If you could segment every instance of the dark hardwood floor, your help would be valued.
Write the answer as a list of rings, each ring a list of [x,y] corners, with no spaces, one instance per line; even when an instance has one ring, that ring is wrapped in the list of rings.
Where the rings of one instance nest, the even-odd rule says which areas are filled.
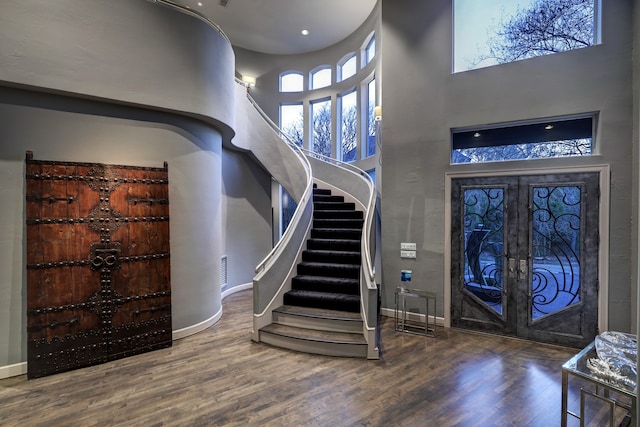
[[[173,347],[104,364],[29,381],[23,376],[0,380],[0,426],[438,426],[560,426],[561,366],[576,350],[493,336],[439,328],[436,339],[394,332],[393,319],[382,318],[382,357],[376,361],[318,356],[287,351],[250,341],[252,291],[242,291],[223,300],[223,319],[206,331],[174,342]],[[591,425],[600,425],[606,414],[597,407],[590,408]],[[579,382],[573,381],[569,407],[577,411]],[[578,425],[575,419],[568,425]]]

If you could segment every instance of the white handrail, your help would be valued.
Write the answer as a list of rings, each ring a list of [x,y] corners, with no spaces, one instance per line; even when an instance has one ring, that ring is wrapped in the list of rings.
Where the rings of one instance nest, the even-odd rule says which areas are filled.
[[[265,269],[267,265],[270,261],[278,258],[291,239],[297,224],[299,223],[304,211],[304,207],[312,195],[313,187],[313,182],[311,169],[311,165],[299,146],[292,141],[287,135],[283,133],[259,106],[248,92],[247,97],[249,101],[272,129],[300,158],[305,170],[307,185],[303,194],[297,206],[289,225],[283,234],[281,238],[263,260],[256,266],[255,270],[256,274]],[[236,80],[239,84],[243,83],[237,79]]]
[[[176,9],[183,13],[190,15],[207,23],[217,31],[231,44],[231,41],[221,28],[214,22],[206,16],[201,13],[181,5],[169,0],[147,0],[148,2],[159,4]]]

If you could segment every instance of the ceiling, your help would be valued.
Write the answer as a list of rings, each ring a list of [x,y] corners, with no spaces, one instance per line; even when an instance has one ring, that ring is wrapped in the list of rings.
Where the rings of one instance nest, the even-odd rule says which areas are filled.
[[[196,0],[175,0],[176,3],[203,14],[220,26],[233,45],[254,51],[272,54],[298,54],[318,50],[332,45],[344,39],[354,32],[369,17],[377,0]],[[302,35],[301,30],[309,30],[309,35]]]

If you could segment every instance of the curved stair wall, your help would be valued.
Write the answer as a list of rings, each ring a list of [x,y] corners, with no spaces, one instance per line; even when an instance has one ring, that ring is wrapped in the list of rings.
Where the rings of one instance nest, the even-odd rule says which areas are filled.
[[[252,337],[253,341],[260,341],[259,329],[271,323],[273,309],[282,305],[283,295],[289,288],[296,264],[301,258],[301,254],[310,229],[313,210],[311,169],[307,159],[297,146],[284,140],[277,127],[251,98],[248,94],[246,88],[237,83],[236,88],[236,101],[237,117],[241,118],[237,123],[236,134],[231,142],[235,147],[250,150],[252,154],[273,177],[277,181],[289,192],[298,205],[289,226],[281,238],[255,269],[256,275],[253,280],[254,314]]]

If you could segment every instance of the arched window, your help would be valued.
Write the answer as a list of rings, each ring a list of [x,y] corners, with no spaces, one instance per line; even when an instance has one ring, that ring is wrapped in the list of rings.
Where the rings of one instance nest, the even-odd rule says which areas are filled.
[[[303,91],[304,86],[303,82],[304,78],[302,73],[295,71],[291,71],[280,74],[280,92],[298,92]]]
[[[356,62],[356,53],[350,53],[343,58],[338,64],[337,69],[337,81],[339,82],[345,80],[351,76],[355,75],[357,63]]]
[[[372,34],[368,41],[363,49],[362,56],[362,65],[363,67],[370,63],[375,56],[376,47],[375,34]]]
[[[311,72],[310,77],[310,89],[317,89],[325,87],[330,86],[332,82],[332,71],[331,67],[327,66],[323,66],[317,68]]]

